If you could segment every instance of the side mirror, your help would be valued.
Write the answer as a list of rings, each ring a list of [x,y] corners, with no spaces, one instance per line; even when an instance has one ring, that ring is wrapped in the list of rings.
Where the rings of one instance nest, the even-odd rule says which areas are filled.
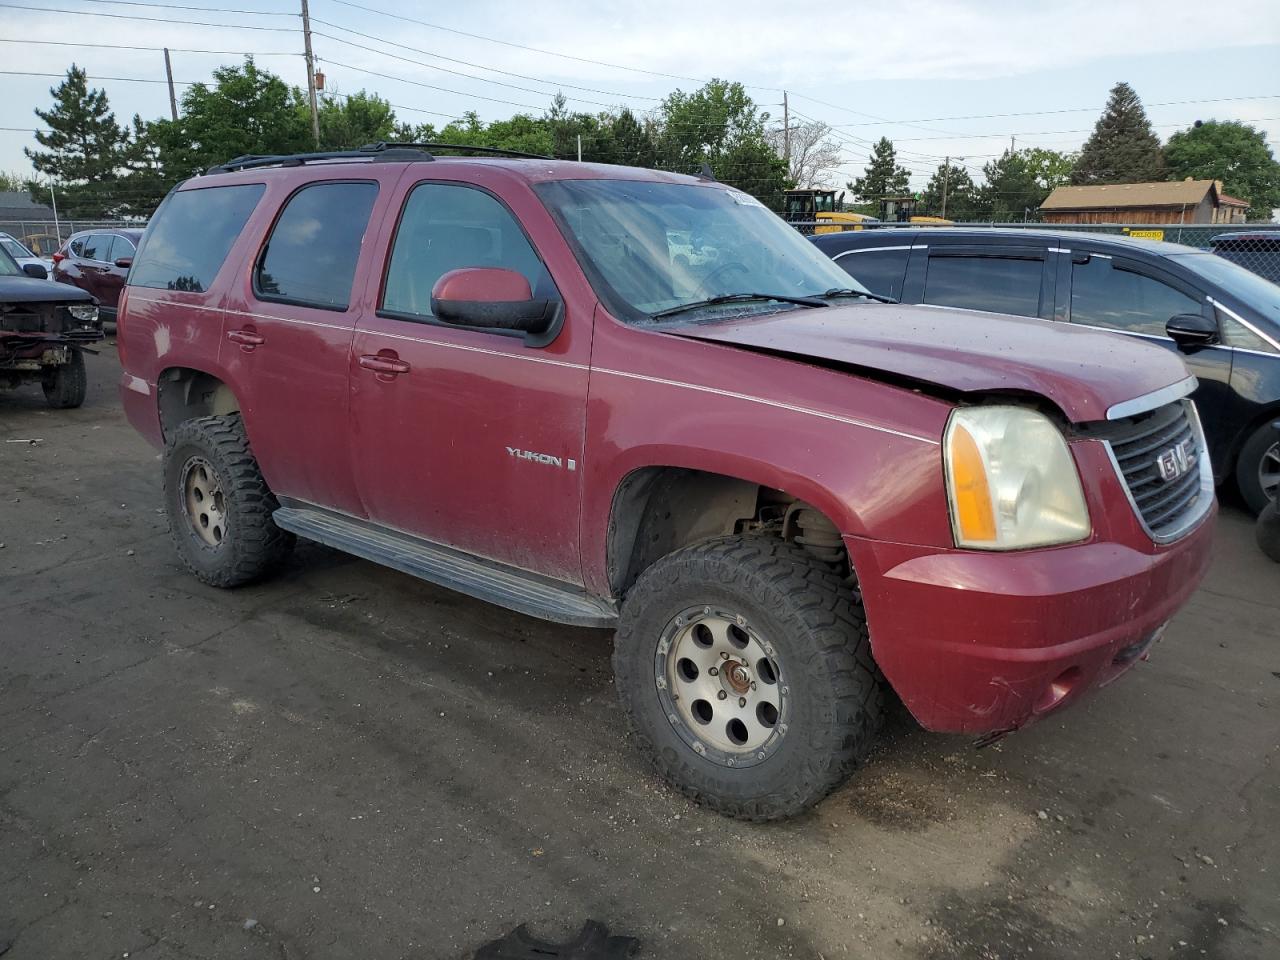
[[[1166,333],[1181,349],[1191,349],[1218,342],[1218,329],[1216,321],[1201,314],[1186,313],[1173,316],[1166,324]]]
[[[507,268],[458,268],[442,275],[432,288],[431,309],[434,317],[449,323],[473,327],[515,331],[533,334],[545,332],[554,320],[558,304],[554,301],[533,299],[529,283],[523,275]]]
[[[48,279],[48,271],[42,264],[26,263],[22,268],[24,273],[29,277],[43,280]]]
[[[133,260],[133,258],[129,256],[117,258],[114,262],[114,266],[125,269],[130,268]]]

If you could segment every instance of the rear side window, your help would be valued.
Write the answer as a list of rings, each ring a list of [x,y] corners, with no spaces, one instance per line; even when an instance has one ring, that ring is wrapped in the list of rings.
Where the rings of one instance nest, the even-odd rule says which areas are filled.
[[[377,193],[377,184],[372,182],[334,182],[313,184],[300,190],[289,199],[272,230],[254,273],[254,288],[258,298],[337,310],[347,310],[353,280],[362,242]]]
[[[129,285],[179,291],[203,292],[209,288],[248,218],[264,192],[264,184],[244,184],[182,191],[170,194],[155,214],[130,272]]]
[[[98,261],[108,261],[113,237],[109,234],[93,234],[85,239],[81,256],[86,259]]]
[[[500,267],[520,273],[528,280],[535,299],[558,299],[558,295],[548,273],[514,216],[495,197],[475,188],[426,182],[415,187],[407,199],[395,239],[386,276],[382,307],[385,312],[408,319],[431,317],[430,294],[437,280],[446,272],[464,267]]]
[[[868,249],[855,251],[840,256],[837,262],[847,273],[871,292],[897,299],[901,298],[904,277],[910,249]]]
[[[943,256],[931,255],[928,262],[924,296],[924,303],[1032,317],[1038,316],[1043,263],[1041,259],[982,256]]]
[[[119,258],[128,257],[133,257],[136,252],[134,244],[128,238],[121,236],[115,235],[112,245],[109,260],[113,262]]]
[[[1128,332],[1164,337],[1166,323],[1174,314],[1201,313],[1201,303],[1158,279],[1113,264],[1111,259],[1093,256],[1086,262],[1072,264],[1071,322]]]

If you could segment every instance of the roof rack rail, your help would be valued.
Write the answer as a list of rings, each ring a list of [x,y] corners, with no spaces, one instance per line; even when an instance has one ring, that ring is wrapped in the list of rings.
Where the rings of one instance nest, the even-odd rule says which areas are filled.
[[[354,150],[326,151],[281,155],[244,155],[208,168],[207,174],[225,173],[271,166],[299,166],[306,163],[350,159],[369,159],[383,161],[407,160],[428,161],[435,159],[431,151],[456,151],[532,159],[551,160],[548,156],[490,147],[463,144],[380,142],[364,145]]]
[[[393,148],[416,149],[430,151],[446,150],[463,151],[491,155],[530,159],[553,160],[550,156],[506,149],[475,145],[434,142],[412,143],[395,142],[381,145],[387,148]]]

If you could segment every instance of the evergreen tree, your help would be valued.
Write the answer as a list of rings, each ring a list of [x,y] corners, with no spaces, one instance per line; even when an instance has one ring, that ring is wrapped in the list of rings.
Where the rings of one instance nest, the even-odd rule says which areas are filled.
[[[939,165],[922,194],[921,212],[928,215],[944,217],[952,220],[963,221],[974,219],[978,209],[975,185],[967,169],[953,163],[949,166],[945,163]],[[944,184],[946,198],[945,207],[943,203]]]
[[[1000,157],[983,166],[985,185],[978,190],[978,216],[994,222],[1016,222],[1038,217],[1038,208],[1050,191],[1038,181],[1037,171],[1024,152],[1006,150]]]
[[[1084,145],[1071,176],[1071,183],[1078,185],[1107,184],[1159,181],[1166,178],[1166,168],[1161,146],[1136,92],[1126,83],[1120,82],[1112,89],[1108,102],[1092,133]]]
[[[894,146],[888,138],[881,138],[874,146],[872,156],[863,176],[848,186],[859,198],[868,203],[874,203],[886,196],[900,196],[908,194],[910,171],[897,164]]]
[[[51,109],[33,111],[49,129],[35,133],[36,140],[45,150],[23,149],[36,171],[55,181],[61,210],[72,217],[101,217],[113,214],[113,206],[117,201],[118,175],[129,136],[117,123],[104,91],[89,88],[86,71],[72,64],[62,84],[50,90],[54,103]],[[32,197],[44,200],[45,187],[32,184]]]

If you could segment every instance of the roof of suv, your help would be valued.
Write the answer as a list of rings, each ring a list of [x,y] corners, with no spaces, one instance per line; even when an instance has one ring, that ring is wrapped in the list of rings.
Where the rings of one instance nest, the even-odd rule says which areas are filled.
[[[1203,252],[1196,248],[1176,243],[1135,238],[1111,234],[1072,230],[991,228],[949,226],[920,226],[862,231],[848,231],[842,234],[827,234],[813,239],[822,246],[832,243],[836,237],[856,236],[865,241],[873,237],[909,237],[915,240],[921,236],[958,237],[1004,241],[1035,239],[1061,242],[1063,246],[1069,246],[1072,241],[1086,240],[1092,244],[1113,246],[1119,250],[1138,250],[1157,256]]]
[[[374,154],[367,158],[356,156],[312,160],[301,162],[284,158],[277,164],[228,169],[215,168],[188,181],[192,185],[206,185],[209,178],[233,177],[236,181],[278,177],[307,179],[306,171],[344,169],[374,164],[379,168],[401,170],[410,165],[433,169],[435,164],[442,164],[453,172],[469,170],[482,171],[502,170],[530,182],[594,179],[649,181],[698,185],[714,185],[718,181],[708,178],[646,168],[541,158],[491,157],[435,157],[425,154],[419,158],[383,157]]]

